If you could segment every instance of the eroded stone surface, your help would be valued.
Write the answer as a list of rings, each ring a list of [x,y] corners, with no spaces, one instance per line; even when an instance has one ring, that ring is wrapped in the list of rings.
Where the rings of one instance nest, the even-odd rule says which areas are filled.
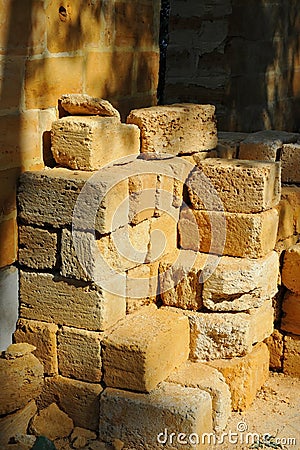
[[[46,408],[40,411],[33,419],[30,425],[30,429],[32,433],[38,436],[44,436],[51,440],[66,437],[70,435],[74,427],[72,419],[68,415],[61,411],[55,403],[53,403]]]
[[[300,278],[299,274],[300,270],[300,243],[297,243],[285,252],[282,271],[282,281],[286,287],[290,290],[295,293],[300,294]]]
[[[292,335],[293,334],[284,337],[284,350],[283,371],[284,373],[295,377],[300,377],[300,336]]]
[[[109,101],[99,98],[92,97],[86,94],[65,94],[60,97],[60,103],[63,109],[72,115],[92,115],[107,116],[116,117],[120,119],[120,114],[112,105]]]
[[[157,106],[134,110],[127,116],[127,123],[136,124],[141,129],[141,152],[147,152],[166,153],[175,155],[196,153],[202,150],[206,150],[213,149],[217,144],[217,134],[215,118],[215,107],[211,105],[183,104],[173,104],[175,105]]]
[[[36,402],[32,400],[23,408],[14,413],[8,415],[4,417],[0,418],[0,444],[5,448],[11,438],[17,434],[26,434],[29,423],[31,419],[35,414],[37,410]]]
[[[38,269],[54,268],[57,261],[57,233],[28,226],[19,226],[19,263],[31,268]]]
[[[278,160],[280,156],[279,152],[282,148],[284,144],[289,143],[296,142],[300,135],[296,133],[289,133],[284,131],[266,130],[250,134],[249,134],[247,138],[243,140],[240,146],[239,155],[239,159],[248,160],[267,160],[274,161]]]
[[[296,335],[300,335],[300,294],[295,294],[289,291],[285,294],[282,306],[283,316],[281,322],[281,329],[288,332]]]

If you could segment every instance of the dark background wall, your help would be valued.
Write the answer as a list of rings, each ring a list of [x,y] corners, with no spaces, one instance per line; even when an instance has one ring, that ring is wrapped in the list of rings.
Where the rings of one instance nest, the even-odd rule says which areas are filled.
[[[201,103],[212,103],[216,105],[219,124],[219,129],[227,130],[254,131],[261,129],[281,129],[298,131],[300,127],[300,0],[204,0],[200,1],[188,0],[170,0],[169,41],[166,62],[166,71],[163,98],[164,103],[180,102],[185,101]]]

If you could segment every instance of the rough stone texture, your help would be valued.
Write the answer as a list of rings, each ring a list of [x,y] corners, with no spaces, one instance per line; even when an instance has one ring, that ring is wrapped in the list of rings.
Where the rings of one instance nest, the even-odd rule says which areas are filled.
[[[43,269],[52,268],[56,265],[57,259],[57,233],[28,226],[19,226],[19,263],[28,267],[36,269]]]
[[[101,345],[102,333],[95,332],[66,327],[64,325],[58,334],[58,351],[59,373],[64,376],[90,382],[100,382],[101,378]]]
[[[287,200],[291,206],[293,210],[294,216],[294,229],[296,233],[300,233],[300,186],[283,186],[282,189],[282,196],[281,194],[282,199]]]
[[[97,437],[96,433],[86,429],[78,427],[75,427],[73,431],[70,439],[74,448],[84,448],[89,442],[97,439]]]
[[[72,419],[69,418],[68,415],[61,411],[55,403],[53,403],[46,408],[40,411],[33,419],[30,425],[30,431],[37,436],[41,435],[46,437],[51,440],[66,437],[70,435],[74,427]]]
[[[290,290],[295,293],[300,294],[300,278],[299,274],[300,260],[300,243],[297,243],[285,252],[282,271],[282,281],[285,286]]]
[[[80,192],[87,181],[94,175],[89,172],[73,171],[62,168],[57,168],[40,171],[23,173],[20,180],[18,199],[19,207],[19,218],[27,224],[40,225],[51,225],[56,228],[72,224],[74,207]],[[101,179],[98,173],[86,188],[82,201],[84,206],[78,210],[77,218],[74,224],[78,229],[94,229],[100,233],[107,233],[113,231],[114,226],[119,227],[128,223],[128,206],[124,205],[121,212],[117,216],[117,220],[113,221],[113,216],[120,205],[128,196],[128,182],[122,178],[120,166],[101,170]]]
[[[120,119],[120,114],[112,105],[109,101],[99,98],[92,97],[86,94],[64,94],[59,99],[61,107],[67,112],[71,115],[96,115],[103,116],[116,117]]]
[[[189,348],[189,326],[187,318],[179,313],[157,309],[153,304],[127,317],[116,325],[112,331],[102,340],[103,352],[102,357],[104,373],[104,381],[108,387],[115,387],[145,392],[149,392],[168,376],[174,368],[178,366],[188,358]]]
[[[135,170],[136,174],[129,177],[129,196],[130,194],[129,203],[129,223],[136,224],[155,215],[156,206],[157,188],[157,173],[153,172],[147,173],[147,169],[148,165],[146,161],[141,160],[137,160],[131,165]]]
[[[236,258],[226,256],[222,257],[218,266],[209,278],[204,282],[203,289],[203,304],[209,309],[215,311],[241,311],[259,307],[263,304],[265,300],[272,298],[278,290],[277,286],[279,271],[279,259],[276,252],[272,252],[263,258],[256,259]]]
[[[36,347],[26,342],[22,343],[10,344],[5,352],[2,353],[3,358],[10,360],[18,358],[29,355],[36,349]]]
[[[34,400],[32,400],[23,408],[12,414],[10,414],[4,417],[0,418],[0,444],[4,450],[7,448],[6,446],[11,438],[17,434],[26,434],[29,422],[36,413],[37,409],[36,404]]]
[[[124,273],[125,271],[144,263],[147,259],[150,237],[150,222],[146,220],[133,226],[129,225],[123,227],[108,235],[101,238],[97,241],[97,245],[104,262],[111,268],[117,272]]]
[[[209,364],[220,371],[223,375],[231,393],[232,407],[233,411],[243,411],[249,407],[253,401],[257,392],[266,381],[269,374],[269,351],[265,343],[258,343],[248,355],[242,357],[230,359],[223,359],[210,362]]]
[[[208,158],[198,163],[198,167],[199,171],[192,173],[187,182],[190,200],[194,209],[213,210],[221,210],[220,199],[225,211],[239,213],[251,213],[260,212],[274,207],[280,200],[280,193],[281,189],[280,180],[280,167],[278,163],[271,162],[232,160]],[[207,177],[210,183],[203,183],[203,174]],[[211,195],[212,185],[215,190],[215,195]],[[217,194],[219,201],[215,202]]]
[[[202,252],[209,252],[212,244],[212,226],[214,230],[215,239],[222,239],[222,230],[218,226],[223,219],[226,224],[226,237],[222,255],[241,257],[258,258],[264,256],[275,248],[278,220],[278,213],[276,209],[272,209],[261,213],[252,214],[238,213],[226,213],[211,211],[193,210],[185,208],[181,211],[180,220],[178,226],[180,247],[184,249],[189,249]]]
[[[139,309],[144,306],[148,305],[156,301],[157,286],[158,272],[158,263],[151,263],[149,264],[144,264],[135,268],[133,268],[127,271],[126,294],[126,312],[131,313]]]
[[[263,341],[266,337],[270,336],[273,330],[273,309],[270,301],[266,301],[261,307],[252,309],[247,313],[243,312],[237,313],[206,313],[187,311],[184,313],[189,317],[191,333],[190,356],[191,360],[211,360],[223,358],[230,358],[238,356],[243,356],[251,351],[253,344]]]
[[[282,182],[293,183],[300,183],[300,142],[295,144],[284,144],[281,153],[282,177]]]
[[[218,157],[228,159],[233,159],[237,157],[241,142],[247,139],[248,133],[236,132],[230,132],[218,131],[218,145],[217,147]]]
[[[199,278],[201,274],[207,258],[207,255],[194,253],[182,252],[181,255],[187,254],[174,262],[168,258],[166,258],[159,264],[159,284],[162,302],[166,306],[172,306],[184,309],[193,310],[197,311],[202,308],[203,304],[202,297],[202,286],[200,283]]]
[[[295,377],[300,377],[300,336],[290,335],[289,336],[285,336],[284,341],[284,350],[283,371],[284,373]]]
[[[249,134],[247,138],[241,143],[239,153],[239,159],[246,160],[267,160],[274,161],[278,160],[280,155],[280,151],[285,143],[297,142],[299,135],[295,133],[290,133],[282,131],[269,130],[265,130],[250,134]]]
[[[58,164],[72,169],[87,170],[91,171],[100,169],[107,164],[111,163],[124,157],[135,154],[139,154],[140,144],[140,130],[134,125],[121,124],[119,120],[115,117],[110,117],[106,118],[91,116],[70,116],[59,119],[52,124],[51,136],[52,146],[52,152],[55,160]]]
[[[177,226],[179,215],[179,210],[176,215],[171,215],[164,211],[159,217],[150,219],[150,240],[149,244],[147,257],[147,261],[155,261],[170,253],[177,248]]]
[[[282,241],[289,238],[294,234],[295,230],[294,215],[295,213],[289,201],[282,195],[281,200],[277,207],[279,214],[279,220],[277,236],[277,241]],[[282,193],[285,188],[284,186],[282,189]]]
[[[58,373],[57,354],[56,335],[58,328],[54,323],[48,323],[24,319],[19,319],[17,325],[17,329],[14,334],[14,340],[16,343],[27,342],[35,346],[36,350],[32,353],[42,362],[44,369],[44,373],[47,375],[53,375]]]
[[[194,433],[201,437],[203,433],[209,433],[212,429],[212,407],[210,395],[206,392],[196,388],[185,387],[163,382],[160,386],[149,394],[134,393],[111,388],[107,388],[101,396],[100,405],[100,439],[108,442],[117,438],[124,442],[124,450],[135,449],[143,449],[147,450],[164,449],[168,450],[179,449],[201,449],[203,445],[191,445],[187,437]],[[179,433],[186,433],[178,437],[187,441],[182,444],[177,440]],[[170,441],[170,433],[174,433],[173,440]],[[167,429],[168,436],[164,436]],[[191,442],[196,444],[195,439]]]
[[[75,426],[85,428],[94,431],[98,431],[99,421],[99,398],[103,389],[99,383],[89,383],[63,377],[59,375],[59,376],[45,378],[45,385],[38,404],[39,408],[44,408],[55,402],[73,421]]]
[[[281,241],[278,241],[275,246],[275,250],[278,254],[279,256],[284,252],[288,250],[298,242],[298,237],[299,236],[295,235]]]
[[[231,410],[231,394],[223,376],[219,371],[202,363],[197,363],[189,361],[183,364],[168,377],[166,381],[187,387],[197,388],[208,392],[212,398],[213,420],[214,429],[217,433],[223,430],[226,426]]]
[[[53,274],[21,272],[20,277],[20,317],[33,320],[37,320],[91,330],[100,331],[106,329],[112,325],[125,315],[126,307],[126,302],[125,297],[120,297],[105,291],[95,286],[75,281],[71,284],[69,280],[51,275]]]
[[[0,394],[0,415],[7,414],[22,408],[29,402],[40,394],[43,384],[43,367],[39,360],[35,356],[29,353],[22,356],[15,356],[14,359],[8,359],[0,358],[0,383],[1,387]],[[16,347],[23,345],[21,344],[16,344]],[[31,346],[32,347],[31,352],[35,348]]]
[[[202,150],[207,150],[215,148],[217,144],[217,134],[215,118],[215,107],[211,105],[183,104],[173,104],[175,105],[158,106],[131,111],[127,119],[127,123],[138,125],[141,131],[141,152],[145,152],[166,153],[175,155],[196,153]]]
[[[289,291],[285,294],[282,306],[283,313],[283,317],[281,321],[281,329],[288,332],[296,335],[300,335],[300,294],[295,294]],[[299,265],[298,268],[299,271]]]
[[[264,341],[268,347],[268,348],[270,355],[270,368],[274,370],[281,371],[282,369],[283,356],[284,348],[284,336],[279,330],[275,329],[274,330],[271,336],[270,336]]]

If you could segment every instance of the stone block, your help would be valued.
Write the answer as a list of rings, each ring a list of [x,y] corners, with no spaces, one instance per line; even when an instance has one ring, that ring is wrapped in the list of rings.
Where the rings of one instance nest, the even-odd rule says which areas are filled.
[[[20,277],[20,317],[28,319],[56,323],[56,324],[79,328],[83,328],[93,331],[101,331],[111,326],[125,315],[126,306],[125,293],[125,280],[124,283],[124,297],[113,294],[93,285],[75,281],[72,283],[68,280],[45,273],[39,273],[21,272]]]
[[[127,119],[127,123],[135,124],[141,129],[141,151],[145,152],[166,153],[175,155],[195,153],[203,150],[207,150],[215,148],[217,144],[217,136],[215,116],[215,107],[211,105],[184,104],[178,104],[152,107],[132,110]]]
[[[138,160],[131,166],[136,167],[136,174],[129,177],[129,223],[136,224],[146,219],[148,219],[154,216],[156,210],[157,196],[157,175],[155,172],[146,173],[147,167],[147,162]]]
[[[178,312],[174,312],[158,309],[153,305],[146,307],[135,313],[128,316],[117,324],[111,332],[104,338],[102,343],[103,351],[102,358],[104,374],[104,381],[107,386],[144,392],[148,392],[153,389],[171,373],[174,368],[178,366],[187,359],[189,351],[189,326],[187,318]]]
[[[295,294],[289,291],[288,290],[285,294],[282,306],[283,316],[281,322],[281,329],[289,333],[296,335],[300,335],[300,294]]]
[[[224,210],[228,212],[243,213],[255,213],[270,209],[277,205],[280,200],[281,185],[280,184],[280,167],[278,163],[272,162],[231,160],[209,158],[198,163],[198,170],[191,174],[187,182],[190,199],[193,209],[214,210]]]
[[[170,383],[163,383],[149,394],[138,393],[109,388],[105,390],[101,397],[100,406],[100,439],[110,443],[114,439],[120,439],[128,449],[136,449],[140,448],[153,450],[164,449],[168,450],[179,449],[202,449],[201,440],[203,433],[210,433],[212,429],[212,407],[210,394],[197,388],[185,387]]]
[[[35,399],[41,393],[43,382],[43,367],[39,360],[35,356],[29,353],[10,359],[0,358],[0,382],[1,386],[0,401],[0,415],[2,415],[10,413],[20,409],[27,405],[30,400]]]
[[[86,94],[65,94],[59,99],[60,103],[60,106],[68,113],[73,116],[76,115],[82,116],[87,115],[95,115],[103,117],[116,117],[120,120],[120,115],[118,111],[113,107],[111,103],[106,100],[98,98],[92,97]]]
[[[39,409],[45,408],[55,401],[60,409],[66,413],[73,421],[75,426],[85,428],[93,431],[97,431],[99,426],[99,403],[100,395],[103,390],[102,386],[98,383],[92,383],[75,380],[58,375],[58,376],[45,378],[45,382],[43,391],[39,399],[38,405]]]
[[[162,301],[165,306],[173,306],[179,308],[198,311],[203,307],[202,294],[202,285],[200,282],[200,276],[207,260],[207,255],[184,251],[183,250],[175,261],[174,261],[168,257],[163,259],[160,263],[159,268],[159,289]]]
[[[298,141],[297,140],[299,135],[295,133],[290,133],[282,131],[269,130],[265,130],[254,133],[249,134],[247,138],[243,140],[240,146],[239,155],[239,159],[246,160],[265,160],[274,161],[278,160],[280,156],[280,152],[284,144]]]
[[[68,170],[63,168],[49,169],[42,171],[24,173],[21,177],[18,196],[19,210],[19,217],[24,223],[43,226],[50,225],[56,228],[73,224],[77,229],[90,230],[95,230],[102,234],[108,233],[128,222],[128,206],[124,200],[128,198],[128,181],[122,178],[122,167],[109,167],[94,175],[89,172]],[[80,200],[77,204],[75,216],[73,218],[74,207],[81,192]],[[123,207],[119,208],[122,203]]]
[[[288,375],[295,377],[300,377],[300,336],[296,336],[291,334],[292,335],[285,336],[284,341],[284,351],[283,368],[283,372]]]
[[[219,131],[218,134],[218,148],[217,146],[218,157],[228,159],[233,159],[237,157],[241,142],[242,142],[248,137],[248,133],[238,132],[229,132]]]
[[[277,241],[282,241],[289,238],[293,235],[295,231],[294,216],[294,211],[291,205],[287,199],[282,198],[277,207],[279,215],[279,219],[277,235]]]
[[[131,125],[121,124],[118,118],[114,117],[82,116],[68,116],[60,119],[52,124],[52,150],[55,160],[59,165],[74,169],[93,171],[101,169],[104,166],[127,156],[135,154],[139,154],[140,142],[140,132],[137,126]]]
[[[286,251],[284,255],[283,265],[282,270],[282,282],[288,289],[297,294],[300,294],[300,279],[299,275],[300,259],[300,243],[297,243]]]
[[[19,319],[17,323],[17,328],[14,334],[14,340],[16,343],[27,342],[36,347],[36,350],[32,353],[42,362],[44,369],[44,373],[47,375],[53,375],[58,373],[57,355],[56,334],[59,328],[53,323],[49,323],[24,319]]]
[[[218,266],[209,278],[203,283],[203,303],[206,308],[215,311],[243,311],[259,307],[264,304],[265,300],[273,298],[278,291],[279,259],[277,253],[273,251],[263,258],[256,259],[236,258],[225,256],[221,258]]]
[[[267,380],[269,375],[269,352],[265,343],[259,343],[254,346],[252,352],[246,355],[246,356],[229,359],[222,359],[209,362],[209,365],[215,368],[222,373],[229,388],[231,393],[232,407],[233,411],[244,411],[251,405],[258,391]]]
[[[147,261],[155,261],[172,252],[177,248],[177,226],[179,214],[179,209],[176,214],[171,215],[164,211],[159,217],[150,219],[150,240],[149,244],[147,257]]]
[[[299,236],[295,235],[280,241],[278,241],[275,246],[275,250],[279,255],[279,256],[284,252],[288,250],[298,242],[298,237]]]
[[[284,144],[281,153],[282,179],[282,182],[287,183],[300,183],[300,143],[296,143],[294,144]]]
[[[270,355],[270,368],[277,371],[281,371],[282,369],[283,356],[284,348],[284,336],[279,330],[275,329],[274,329],[273,333],[264,341],[266,344],[268,348]]]
[[[300,186],[283,186],[282,189],[282,195],[281,195],[283,200],[287,200],[291,206],[293,210],[294,218],[294,225],[296,233],[300,234]]]
[[[142,308],[144,306],[146,306],[156,301],[156,297],[158,286],[157,287],[158,279],[158,263],[144,264],[135,268],[133,268],[127,271],[126,294],[126,309],[127,313],[131,313]]]
[[[102,333],[67,327],[64,326],[58,333],[58,353],[59,373],[63,376],[83,381],[100,382],[102,373],[101,366],[101,345]]]
[[[273,310],[271,301],[266,301],[261,307],[252,309],[247,312],[231,313],[206,313],[189,311],[185,311],[185,315],[189,318],[191,331],[190,358],[193,360],[211,360],[223,358],[232,358],[238,356],[243,356],[251,352],[253,344],[263,341],[266,337],[270,336],[273,330]]]
[[[139,52],[138,66],[137,77],[137,92],[152,92],[156,90],[158,85],[159,65],[159,53],[156,49],[156,51],[143,52]]]
[[[174,383],[185,387],[196,388],[203,390],[209,393],[212,399],[213,424],[214,429],[217,433],[221,431],[226,427],[231,411],[231,394],[223,376],[219,371],[203,363],[197,363],[190,361],[185,362],[168,377],[166,381],[170,383]]]
[[[184,207],[181,211],[178,227],[180,248],[209,253],[214,239],[221,243],[224,231],[221,223],[223,222],[226,227],[226,234],[223,252],[223,255],[239,257],[258,258],[264,256],[275,248],[278,223],[278,213],[276,209],[272,209],[261,213],[252,214],[238,213],[225,213],[214,211],[192,210]]]
[[[34,435],[39,436],[44,436],[53,441],[53,440],[65,437],[68,437],[71,433],[74,427],[73,421],[69,418],[67,414],[60,410],[56,404],[54,402],[46,408],[42,410],[36,415],[34,417],[30,425],[30,430]]]
[[[35,269],[41,269],[54,268],[57,261],[57,232],[53,231],[50,231],[29,226],[19,226],[19,264]]]
[[[37,411],[37,407],[35,401],[29,399],[29,401],[24,408],[17,411],[4,417],[0,417],[0,444],[4,449],[8,448],[7,445],[11,438],[18,434],[26,434],[28,427],[30,421]]]

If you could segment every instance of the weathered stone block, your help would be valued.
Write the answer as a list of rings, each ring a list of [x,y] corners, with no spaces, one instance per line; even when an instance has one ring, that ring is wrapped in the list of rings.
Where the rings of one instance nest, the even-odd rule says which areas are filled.
[[[61,411],[55,403],[53,403],[46,408],[40,411],[33,419],[30,425],[30,432],[38,436],[44,436],[51,440],[54,440],[59,438],[68,437],[71,433],[74,427],[72,419],[69,418],[68,415]]]
[[[282,192],[281,196],[283,200],[287,200],[291,206],[293,210],[294,218],[294,223],[295,231],[296,233],[300,233],[300,186],[283,186],[282,188]]]
[[[187,359],[189,350],[189,326],[187,318],[180,313],[157,309],[153,305],[145,308],[127,317],[116,326],[103,340],[103,358],[104,380],[107,386],[128,389],[137,391],[148,392],[153,389],[171,373],[174,368],[178,366]]]
[[[268,379],[269,371],[269,352],[267,346],[263,342],[255,345],[252,351],[247,355],[242,357],[229,359],[222,359],[209,362],[209,365],[217,369],[222,373],[229,388],[231,393],[232,407],[233,411],[243,411],[251,405],[255,397],[257,392]]]
[[[207,259],[207,255],[184,251],[182,251],[178,256],[177,260],[173,261],[167,258],[160,262],[159,269],[159,288],[162,301],[165,306],[172,306],[184,309],[194,310],[196,311],[201,309],[203,305],[202,296],[202,285],[199,279]]]
[[[66,327],[64,325],[58,334],[58,353],[59,373],[63,376],[78,379],[83,381],[100,382],[102,373],[101,368],[101,345],[102,333],[95,332]]]
[[[286,251],[284,256],[282,272],[282,281],[285,286],[290,290],[295,293],[300,294],[300,278],[299,274],[300,260],[300,243],[297,243]]]
[[[208,392],[212,398],[213,422],[215,432],[220,432],[226,427],[231,411],[231,394],[223,376],[219,371],[203,363],[197,363],[189,361],[183,364],[168,377],[166,381],[170,383],[174,383],[186,387],[197,388]]]
[[[217,144],[217,135],[215,117],[215,107],[211,105],[183,104],[173,104],[175,105],[158,106],[134,110],[127,116],[127,123],[135,124],[141,129],[141,152],[147,152],[166,153],[176,155],[180,154],[195,153],[204,150],[213,149]]]
[[[209,158],[198,163],[198,170],[191,174],[187,182],[190,199],[192,205],[194,209],[210,210],[222,210],[222,206],[226,212],[251,213],[260,212],[274,207],[280,200],[280,167],[278,163],[272,162],[231,160]],[[212,196],[212,186],[216,192]],[[204,175],[208,178],[208,182],[203,176]]]
[[[265,342],[268,348],[270,355],[270,367],[271,369],[281,371],[282,369],[283,356],[284,348],[284,343],[283,345],[284,338],[283,334],[278,330],[274,328],[272,335],[267,338],[264,342]]]
[[[288,332],[296,335],[300,335],[300,294],[295,294],[289,291],[285,294],[282,306],[283,313],[283,317],[281,321],[281,329]]]
[[[282,178],[282,181],[285,182],[300,183],[300,142],[295,144],[284,144],[281,153]]]
[[[177,226],[179,215],[179,209],[172,215],[168,214],[167,212],[163,212],[160,216],[156,218],[152,218],[150,221],[150,240],[148,248],[147,261],[155,261],[172,252],[177,248]]]
[[[274,161],[278,160],[280,150],[282,149],[283,144],[287,143],[296,142],[299,135],[295,133],[290,133],[282,131],[269,130],[265,130],[250,134],[249,134],[247,138],[243,140],[240,146],[239,155],[239,159],[246,160],[267,160]]]
[[[158,262],[156,263],[144,264],[135,268],[133,268],[127,271],[126,294],[126,309],[127,313],[131,313],[137,310],[141,309],[141,307],[148,305],[151,303],[155,302],[158,286]]]
[[[86,94],[63,94],[59,100],[62,108],[71,115],[77,115],[81,116],[88,115],[96,115],[101,116],[116,117],[120,120],[120,115],[118,111],[113,107],[111,103],[106,100],[98,98],[92,97]]]
[[[204,282],[203,289],[203,304],[209,309],[215,311],[243,311],[259,307],[268,299],[273,298],[278,289],[279,259],[276,252],[272,252],[263,258],[256,259],[236,258],[224,256],[220,259],[220,263],[210,277]]]
[[[22,353],[11,359],[3,359],[9,355],[0,358],[0,383],[1,387],[0,396],[0,415],[7,414],[22,408],[27,405],[30,400],[35,399],[41,393],[43,382],[43,367],[39,360],[33,355],[29,353],[22,355]],[[12,347],[16,347],[20,344],[16,344],[15,346],[9,346]]]
[[[110,442],[114,439],[120,439],[128,449],[164,449],[168,450],[177,449],[202,449],[201,440],[202,434],[212,432],[212,408],[210,395],[206,392],[197,388],[185,387],[165,382],[149,394],[136,393],[111,388],[107,388],[102,395],[100,403],[100,439]]]
[[[44,371],[46,375],[53,375],[58,373],[57,355],[56,334],[59,328],[53,323],[49,323],[24,319],[19,319],[17,325],[17,329],[14,334],[14,340],[16,343],[27,342],[35,346],[37,348],[33,353],[42,363],[44,367]]]
[[[84,428],[95,431],[98,430],[99,422],[99,401],[100,395],[103,389],[99,383],[89,383],[66,378],[59,375],[59,376],[45,378],[45,382],[44,389],[39,400],[38,408],[45,408],[55,401],[59,407],[73,420],[75,426]]]
[[[68,116],[60,119],[52,124],[52,152],[56,162],[61,165],[72,169],[87,170],[91,171],[98,170],[107,164],[129,155],[139,154],[140,144],[140,130],[134,125],[121,124],[118,118],[114,117],[82,116]]]
[[[19,226],[19,260],[20,264],[36,269],[41,269],[52,268],[56,265],[57,259],[57,233],[46,230],[36,228],[29,226]]]
[[[209,252],[212,244],[212,237],[217,240],[221,241],[224,231],[222,225],[222,221],[226,227],[226,235],[223,252],[223,255],[239,257],[259,258],[265,255],[275,248],[278,222],[278,213],[276,209],[272,209],[261,213],[252,214],[238,213],[225,213],[213,211],[193,210],[185,208],[181,211],[178,227],[180,248],[203,252]]]
[[[236,132],[220,132],[219,130],[218,135],[218,148],[217,146],[218,157],[228,159],[232,159],[237,157],[238,151],[240,147],[241,142],[242,142],[248,137],[248,133]]]
[[[0,222],[0,242],[1,246],[0,261],[0,267],[4,267],[13,264],[17,259],[18,235],[16,218],[14,217]]]
[[[100,233],[108,233],[128,222],[128,206],[124,200],[128,198],[128,181],[122,178],[120,167],[111,167],[102,170],[101,174],[97,173],[94,177],[92,173],[81,171],[72,171],[64,168],[48,169],[38,172],[27,172],[21,176],[18,196],[19,208],[19,218],[27,224],[42,225],[48,224],[56,228],[73,224],[78,229],[94,229]],[[76,218],[73,218],[75,204],[82,189],[91,177],[93,177],[85,187],[84,191],[81,195],[81,206],[77,205]],[[117,208],[123,204],[114,218]]]
[[[270,301],[266,301],[261,307],[252,309],[247,313],[243,312],[235,313],[206,313],[187,311],[184,313],[189,317],[191,333],[190,354],[190,358],[194,360],[212,360],[222,358],[231,358],[237,356],[243,356],[251,351],[253,344],[262,341],[272,333],[273,329],[273,309]]]
[[[295,231],[294,216],[294,211],[291,205],[287,199],[281,197],[281,200],[277,207],[279,214],[279,219],[277,237],[277,241],[282,241],[289,238],[293,235]]]
[[[284,341],[284,349],[283,370],[284,373],[295,377],[300,377],[300,336],[290,335],[289,336],[285,336]]]
[[[97,331],[106,329],[112,325],[125,315],[126,306],[125,293],[125,279],[124,282],[124,297],[120,297],[93,285],[88,285],[82,282],[76,282],[70,283],[70,280],[57,277],[50,274],[42,273],[37,273],[21,272],[20,277],[20,316],[23,318],[48,322],[53,322],[57,324]]]
[[[0,445],[4,447],[1,447],[7,449],[7,445],[11,438],[18,434],[26,434],[29,423],[32,417],[36,414],[37,410],[36,404],[34,400],[30,401],[30,398],[29,401],[25,407],[15,412],[4,417],[0,418]]]

